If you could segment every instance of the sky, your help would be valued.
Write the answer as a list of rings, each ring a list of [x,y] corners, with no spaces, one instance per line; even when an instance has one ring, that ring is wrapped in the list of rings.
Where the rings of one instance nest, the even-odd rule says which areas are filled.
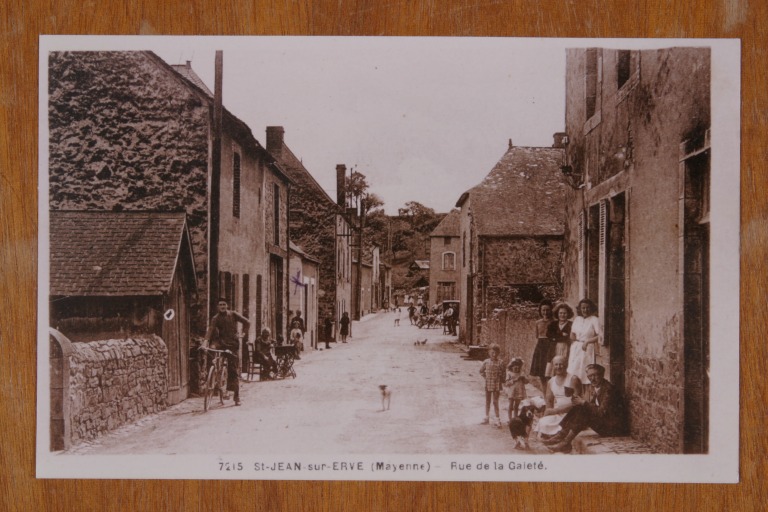
[[[223,103],[230,112],[248,124],[257,139],[266,146],[266,126],[279,125],[285,128],[285,142],[329,194],[335,198],[335,167],[341,163],[366,175],[372,191],[384,200],[386,213],[394,214],[409,201],[417,201],[441,213],[451,210],[462,193],[480,182],[507,150],[509,138],[519,146],[551,146],[554,132],[563,131],[565,55],[563,43],[546,45],[501,38],[289,38],[285,37],[199,38],[154,38],[136,48],[152,50],[171,65],[190,61],[193,69],[213,91],[215,49],[223,50]]]
[[[71,50],[151,50],[171,65],[191,61],[192,68],[213,91],[215,50],[223,50],[223,101],[226,108],[250,127],[257,140],[266,146],[266,127],[276,125],[285,128],[285,142],[332,198],[336,198],[335,170],[338,163],[367,175],[371,191],[382,197],[388,214],[394,214],[409,201],[416,201],[439,212],[449,212],[463,192],[480,183],[507,150],[510,138],[515,146],[552,146],[554,132],[564,131],[565,103],[565,49],[577,47],[654,48],[682,45],[708,45],[710,40],[647,39],[643,40],[435,37],[363,37],[77,36],[43,36],[41,53],[52,47]]]

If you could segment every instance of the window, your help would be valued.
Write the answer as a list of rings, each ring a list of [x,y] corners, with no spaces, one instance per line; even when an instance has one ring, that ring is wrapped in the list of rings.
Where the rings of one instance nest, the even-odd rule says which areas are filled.
[[[233,156],[233,216],[236,218],[240,218],[240,193],[241,171],[241,159],[239,154],[235,152]]]
[[[617,63],[617,85],[619,89],[628,81],[631,73],[631,54],[629,50],[621,50],[618,52]]]
[[[436,303],[440,303],[445,300],[458,300],[458,297],[456,295],[456,286],[455,282],[438,282],[437,287],[437,297]]]
[[[274,244],[278,246],[280,245],[280,189],[279,185],[275,184],[273,186],[273,202],[274,210],[273,214],[274,218],[274,224],[273,228],[274,232]]]
[[[450,245],[451,241],[451,237],[447,236],[445,237],[444,238],[444,245],[446,246]]]
[[[597,49],[591,48],[586,51],[586,73],[585,71],[586,87],[585,99],[586,101],[586,118],[589,119],[596,113],[597,101],[598,67],[598,58]]]
[[[455,252],[444,252],[442,256],[442,270],[455,270]]]

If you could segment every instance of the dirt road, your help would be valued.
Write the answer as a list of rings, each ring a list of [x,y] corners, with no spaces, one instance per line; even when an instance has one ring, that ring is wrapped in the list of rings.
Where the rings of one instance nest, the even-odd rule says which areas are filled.
[[[394,314],[381,312],[353,324],[353,336],[347,344],[331,344],[332,350],[305,351],[295,365],[297,378],[265,382],[243,382],[241,386],[242,406],[236,408],[230,400],[203,413],[202,399],[193,397],[163,412],[111,433],[94,442],[80,445],[68,451],[74,454],[269,454],[503,454],[515,452],[508,430],[480,424],[484,411],[484,394],[479,362],[463,360],[461,347],[452,336],[442,335],[442,329],[418,329],[403,318],[399,327],[394,327]],[[381,411],[379,384],[387,384],[392,390],[390,411]],[[532,436],[531,453],[549,453]],[[502,397],[502,419],[506,417],[506,400]],[[417,340],[427,340],[426,344],[414,345]],[[528,393],[538,393],[530,384]]]

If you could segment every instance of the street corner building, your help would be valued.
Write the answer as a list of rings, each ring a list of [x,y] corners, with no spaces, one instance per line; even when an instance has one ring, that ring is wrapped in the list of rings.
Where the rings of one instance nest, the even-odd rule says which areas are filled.
[[[152,52],[143,51],[50,52],[49,57],[49,197],[51,210],[185,212],[194,255],[198,294],[191,298],[191,330],[201,336],[215,309],[218,297],[224,296],[232,308],[251,318],[250,340],[266,325],[276,334],[286,335],[288,291],[288,192],[290,181],[273,158],[254,137],[249,127],[221,105],[221,55],[217,56],[217,90],[211,93],[189,64],[170,66]]]
[[[189,392],[190,298],[197,293],[191,244],[184,213],[111,212],[101,211],[51,211],[50,216],[50,278],[51,450],[65,449],[75,442],[92,439],[108,431],[185,399]]]
[[[710,50],[706,48],[673,48],[641,51],[589,48],[566,51],[566,154],[562,174],[567,184],[564,268],[564,293],[571,305],[586,297],[596,301],[606,337],[596,359],[608,369],[607,378],[623,391],[629,404],[631,435],[651,445],[658,453],[708,453],[709,268],[710,230]]]
[[[561,177],[563,151],[557,138],[553,147],[515,147],[510,139],[507,151],[481,183],[462,194],[456,205],[460,210],[459,219],[460,247],[459,264],[461,308],[460,315],[460,338],[467,343],[478,343],[482,337],[482,323],[496,311],[516,305],[529,305],[545,298],[556,298],[560,296],[561,272],[564,232],[565,187]]]
[[[456,301],[460,300],[461,282],[458,257],[461,249],[460,228],[460,210],[454,209],[446,215],[430,234],[429,290],[429,298],[436,304],[441,304],[446,300]]]

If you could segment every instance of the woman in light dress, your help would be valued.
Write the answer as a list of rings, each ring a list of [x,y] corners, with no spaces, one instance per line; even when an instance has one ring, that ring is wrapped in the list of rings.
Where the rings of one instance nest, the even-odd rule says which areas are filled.
[[[597,315],[597,308],[594,302],[589,299],[582,299],[577,306],[578,315],[573,322],[571,330],[571,337],[572,343],[570,347],[567,372],[577,377],[583,382],[588,382],[586,375],[586,366],[595,362],[595,358],[600,343],[603,337],[603,333]]]
[[[568,361],[562,356],[557,356],[552,359],[554,375],[547,383],[545,396],[546,406],[544,413],[537,423],[536,430],[541,438],[545,439],[558,433],[561,429],[560,423],[568,411],[573,407],[572,395],[582,395],[582,383],[577,377],[566,371]]]

